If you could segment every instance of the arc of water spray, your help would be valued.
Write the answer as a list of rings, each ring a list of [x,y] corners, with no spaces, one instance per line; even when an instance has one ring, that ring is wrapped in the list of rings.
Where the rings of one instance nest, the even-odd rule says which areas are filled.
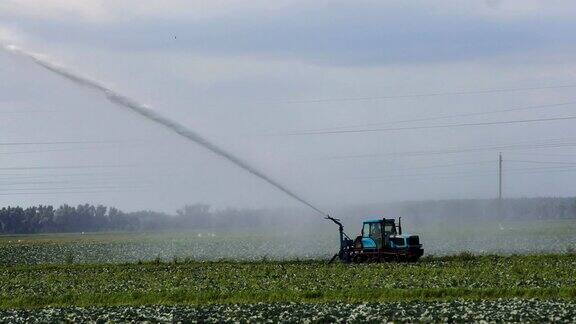
[[[277,181],[266,175],[245,161],[213,143],[198,133],[177,122],[169,119],[159,114],[146,105],[142,104],[107,87],[101,83],[78,74],[62,67],[37,54],[34,54],[13,45],[2,45],[2,48],[10,52],[32,60],[35,63],[48,70],[77,84],[103,93],[109,101],[117,105],[131,110],[150,120],[167,128],[209,150],[219,156],[224,158],[253,175],[258,177],[292,198],[309,207],[323,215],[327,214]]]

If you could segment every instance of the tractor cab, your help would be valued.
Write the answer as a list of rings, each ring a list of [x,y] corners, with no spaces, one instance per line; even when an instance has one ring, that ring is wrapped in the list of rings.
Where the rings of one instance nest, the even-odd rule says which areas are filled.
[[[390,237],[397,234],[401,232],[401,228],[396,226],[394,219],[380,219],[378,220],[372,220],[364,221],[363,224],[361,240],[363,248],[366,249],[381,249],[390,245]]]

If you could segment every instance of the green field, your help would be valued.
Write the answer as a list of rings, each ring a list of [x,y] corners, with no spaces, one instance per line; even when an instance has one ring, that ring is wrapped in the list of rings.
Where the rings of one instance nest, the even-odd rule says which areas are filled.
[[[0,308],[55,306],[127,305],[179,303],[192,304],[227,303],[290,302],[376,302],[423,300],[517,298],[576,298],[576,254],[527,256],[471,256],[466,254],[461,256],[425,259],[415,264],[395,263],[348,265],[336,264],[328,265],[325,261],[259,262],[203,262],[191,261],[157,262],[122,264],[86,264],[1,267]]]
[[[233,260],[240,261],[258,261],[263,259],[284,261],[289,260],[314,260],[330,258],[338,249],[337,229],[333,225],[319,228],[292,230],[288,229],[266,228],[249,230],[235,229],[227,231],[219,231],[213,230],[147,233],[109,233],[10,235],[0,236],[0,263],[5,265],[83,263],[117,263],[149,261],[159,258],[164,261],[171,261],[175,258],[203,261]],[[437,224],[406,226],[409,232],[420,235],[426,255],[440,256],[457,254],[466,251],[476,254],[496,254],[500,255],[565,253],[576,250],[576,222],[571,220],[521,222],[462,224]],[[360,230],[351,227],[347,232],[352,236]]]
[[[576,318],[576,303],[564,300],[507,299],[505,300],[464,300],[442,301],[411,301],[376,303],[348,303],[344,302],[324,303],[268,303],[244,304],[171,305],[125,306],[48,308],[36,309],[24,309],[0,310],[0,316],[4,321],[20,323],[39,322],[43,323],[59,321],[66,322],[154,322],[217,323],[274,323],[278,322],[299,323],[340,323],[439,322],[470,322],[489,323],[496,322],[573,323]]]
[[[223,322],[268,320],[298,322],[306,319],[312,322],[363,321],[545,321],[572,322],[576,320],[576,255],[571,247],[575,239],[574,224],[565,221],[510,226],[496,233],[487,228],[465,229],[459,234],[448,228],[427,231],[423,236],[426,251],[438,251],[436,256],[428,255],[416,263],[344,264],[327,264],[327,259],[336,247],[333,233],[294,235],[268,232],[257,234],[246,232],[229,233],[207,232],[154,233],[113,233],[14,235],[0,237],[0,317],[6,321],[18,322],[63,320],[72,321],[125,321],[129,320]],[[460,251],[483,240],[488,243],[473,252],[449,253],[461,247]],[[559,242],[549,250],[532,248],[541,243]],[[490,244],[501,246],[496,255]]]
[[[48,313],[62,320],[72,315],[85,320],[111,316],[117,320],[176,318],[197,318],[225,320],[224,313],[234,320],[248,320],[255,312],[266,318],[277,316],[286,309],[313,318],[321,314],[334,317],[318,317],[317,321],[347,318],[350,314],[343,311],[366,307],[369,312],[361,316],[373,316],[378,321],[390,319],[419,320],[471,319],[476,317],[462,317],[461,309],[466,309],[468,316],[486,316],[484,307],[491,305],[492,315],[476,319],[498,320],[529,320],[556,318],[569,321],[576,319],[576,254],[515,256],[477,256],[463,254],[459,256],[427,258],[417,263],[393,263],[352,265],[328,264],[324,261],[260,261],[256,262],[216,261],[203,262],[181,260],[118,264],[77,264],[4,266],[0,268],[0,316],[12,316],[16,319],[46,318]],[[514,310],[520,317],[506,318]]]

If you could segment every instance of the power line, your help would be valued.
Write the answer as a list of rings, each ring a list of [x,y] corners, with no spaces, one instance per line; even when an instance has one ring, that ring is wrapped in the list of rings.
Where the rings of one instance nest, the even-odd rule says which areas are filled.
[[[129,143],[132,141],[122,141],[112,140],[108,140],[106,141],[64,141],[42,142],[0,142],[0,146],[15,146],[38,145],[52,145],[73,144],[99,144],[122,143]]]
[[[560,157],[565,158],[576,159],[576,154],[569,154],[551,153],[546,153],[546,156],[555,157]],[[526,153],[516,152],[514,153],[509,153],[509,155],[518,156],[528,156],[532,157],[535,156],[531,153]]]
[[[0,155],[27,154],[43,153],[62,152],[70,152],[91,150],[114,149],[118,149],[122,145],[126,144],[130,144],[130,148],[132,149],[140,145],[146,145],[146,147],[150,147],[152,145],[162,145],[143,141],[111,141],[107,142],[97,142],[97,144],[103,144],[96,146],[74,147],[58,149],[48,149],[34,150],[20,151],[4,152],[0,152]],[[80,143],[73,143],[53,142],[45,145],[66,144],[82,144]],[[36,143],[34,144],[23,143],[15,143],[9,145],[40,145]],[[88,142],[81,142],[84,143],[90,143]]]
[[[117,183],[121,184],[140,183],[150,184],[152,183],[145,179],[120,179],[123,181],[119,181],[115,179],[110,178],[108,179],[89,179],[91,180],[83,179],[77,179],[72,181],[68,180],[34,181],[8,182],[0,182],[0,186],[6,186],[29,185],[35,185],[58,184],[81,184],[86,183],[91,185],[97,183]]]
[[[0,155],[4,155],[25,154],[45,153],[60,152],[67,152],[84,151],[89,150],[112,149],[116,149],[119,147],[115,146],[91,146],[87,147],[80,147],[72,148],[58,149],[36,150],[21,151],[9,152],[0,152]]]
[[[76,189],[80,190],[103,189],[111,189],[134,188],[141,188],[143,187],[123,186],[75,186],[77,187],[71,186],[73,187],[57,187],[35,188],[18,188],[0,189],[0,191],[23,191],[28,190],[33,192],[37,191],[56,190],[69,190]]]
[[[0,196],[12,196],[33,195],[59,195],[64,194],[68,195],[79,194],[91,194],[106,193],[129,192],[142,191],[146,191],[151,190],[146,188],[140,189],[136,189],[133,188],[129,189],[107,190],[99,190],[77,191],[55,191],[51,190],[50,192],[29,192],[7,193],[0,193]]]
[[[441,168],[459,166],[474,165],[478,165],[492,163],[495,161],[478,161],[476,162],[470,162],[456,163],[450,164],[436,165],[419,167],[407,168],[395,168],[391,170],[393,171],[404,171],[421,170],[430,169]],[[369,179],[374,177],[367,177]],[[362,178],[358,178],[356,179],[360,179]]]
[[[451,118],[466,117],[476,116],[509,112],[530,110],[554,107],[560,107],[569,105],[576,104],[576,100],[568,102],[553,104],[538,105],[516,108],[489,111],[472,113],[447,115],[424,118],[409,119],[375,123],[371,123],[347,125],[330,127],[325,128],[309,129],[300,132],[313,132],[333,130],[350,128],[361,127],[365,127],[385,125],[389,125],[405,123],[427,121],[439,120]]]
[[[29,179],[61,178],[80,177],[85,180],[95,179],[97,180],[108,179],[112,180],[117,179],[128,179],[135,178],[139,179],[144,178],[154,178],[161,177],[159,178],[175,177],[179,175],[175,174],[148,174],[128,175],[124,175],[116,173],[107,172],[103,173],[92,173],[52,174],[30,175],[28,173],[24,174],[0,174],[0,181],[12,180]]]
[[[445,149],[413,151],[409,151],[390,153],[359,154],[351,155],[343,155],[321,158],[321,160],[337,160],[344,159],[367,158],[376,158],[388,156],[396,157],[399,156],[415,156],[438,155],[479,152],[492,151],[524,150],[535,149],[570,147],[576,146],[576,142],[560,142],[571,139],[551,139],[542,143],[527,144],[533,142],[521,142],[513,144],[509,144],[486,146],[473,146],[466,148],[457,147]]]
[[[270,135],[272,136],[290,136],[313,135],[328,135],[333,134],[356,133],[382,132],[395,131],[430,129],[451,128],[497,125],[514,124],[518,124],[540,122],[560,121],[567,120],[572,120],[576,119],[576,116],[566,116],[564,117],[545,118],[533,119],[513,120],[489,122],[470,123],[452,124],[440,125],[420,126],[408,127],[386,128],[358,129],[360,130],[344,130],[322,131],[302,132],[298,132]]]
[[[559,85],[555,86],[528,87],[510,88],[502,88],[478,90],[469,90],[461,91],[443,92],[419,93],[400,95],[376,96],[356,97],[334,98],[300,100],[270,101],[261,101],[260,104],[290,104],[313,103],[345,102],[348,101],[361,101],[384,100],[390,99],[411,98],[431,97],[440,96],[458,95],[481,94],[517,92],[537,90],[571,88],[576,87],[576,85]]]
[[[68,174],[64,173],[52,174],[30,175],[29,173],[17,173],[19,174],[11,173],[6,173],[0,174],[0,180],[4,180],[21,179],[36,178],[59,177],[90,176],[111,175],[115,175],[118,173],[112,173],[109,172],[105,173],[74,173]]]
[[[136,165],[132,164],[126,164],[122,165],[97,165],[63,166],[59,166],[45,167],[41,166],[25,167],[4,167],[0,168],[0,170],[40,170],[63,169],[79,169],[102,168],[118,168],[133,167]]]
[[[385,176],[381,176],[360,178],[355,178],[350,180],[369,181],[383,181],[410,178],[417,178],[415,179],[442,176],[450,176],[458,178],[461,177],[474,176],[472,177],[481,176],[492,175],[497,173],[497,169],[492,171],[485,171],[451,172],[429,173],[421,173],[401,175],[402,174],[394,174]],[[541,167],[539,168],[529,168],[511,169],[507,170],[507,174],[527,174],[565,172],[576,171],[576,167]],[[413,182],[413,179],[409,180]]]
[[[419,177],[415,177],[408,180],[404,178],[399,177],[386,179],[380,178],[369,180],[365,180],[371,182],[380,182],[399,183],[404,184],[412,182],[421,181],[430,181],[431,179],[438,180],[449,180],[456,179],[458,180],[472,178],[476,178],[480,177],[485,178],[488,176],[496,174],[496,171],[488,173],[469,174],[459,175],[436,176],[426,177],[421,176]],[[550,173],[553,174],[557,173],[576,172],[576,169],[563,169],[559,170],[545,170],[529,172],[515,172],[511,175],[518,175],[541,174],[546,174]],[[475,183],[474,186],[478,186],[478,183]],[[490,186],[494,186],[491,183]]]
[[[0,114],[17,114],[36,113],[46,113],[51,112],[49,113],[60,111],[58,110],[0,110]]]
[[[452,172],[423,173],[401,174],[393,174],[381,176],[364,177],[356,178],[352,180],[365,180],[384,179],[396,178],[419,177],[423,177],[441,175],[439,176],[450,175],[467,175],[471,174],[478,175],[493,174],[495,171],[483,171],[473,170],[475,171]],[[395,169],[391,171],[396,171]]]
[[[543,164],[549,164],[572,165],[576,165],[576,163],[574,162],[562,162],[546,161],[542,161],[524,160],[507,160],[507,162],[517,162],[524,163]]]

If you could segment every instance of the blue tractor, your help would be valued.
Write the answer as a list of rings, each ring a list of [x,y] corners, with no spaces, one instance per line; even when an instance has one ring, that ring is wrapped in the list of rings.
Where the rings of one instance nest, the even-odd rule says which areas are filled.
[[[332,258],[330,262],[333,262],[336,258],[345,263],[379,262],[384,261],[401,261],[416,262],[423,254],[423,249],[420,243],[418,235],[402,234],[401,218],[396,225],[395,219],[386,219],[386,218],[364,221],[361,234],[353,240],[344,233],[343,226],[339,219],[328,216],[325,218],[335,222],[339,227],[340,241],[340,248],[339,253]]]

